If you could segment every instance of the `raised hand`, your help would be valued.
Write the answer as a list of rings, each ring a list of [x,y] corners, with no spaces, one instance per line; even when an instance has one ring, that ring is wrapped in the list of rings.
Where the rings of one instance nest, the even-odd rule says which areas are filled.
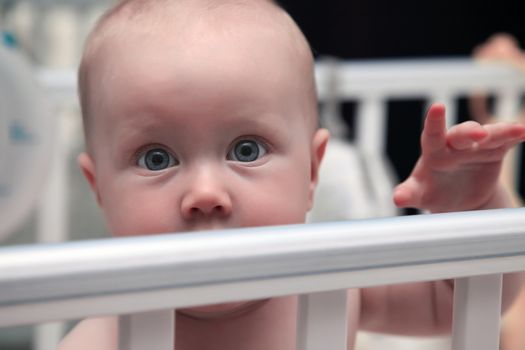
[[[423,131],[421,137],[421,155],[410,176],[394,190],[394,201],[398,207],[412,207],[429,210],[433,212],[446,212],[493,208],[510,206],[510,201],[498,180],[503,158],[509,149],[525,140],[525,125],[517,123],[500,123],[484,125],[471,121],[454,126],[447,131],[445,123],[445,107],[440,104],[433,104],[427,114]]]
[[[525,52],[520,48],[519,43],[516,38],[507,33],[496,33],[487,40],[476,47],[473,51],[473,58],[479,62],[508,64],[525,74]],[[469,99],[468,103],[471,114],[475,120],[483,124],[495,121],[499,116],[492,116],[490,110],[487,96],[484,94],[476,94]],[[523,109],[520,116],[520,120],[525,120],[525,109]]]
[[[505,33],[497,33],[492,36],[485,42],[479,45],[474,49],[473,54],[474,58],[483,61],[501,62],[511,64],[518,68],[525,68],[525,54],[521,49],[517,40],[512,35]]]

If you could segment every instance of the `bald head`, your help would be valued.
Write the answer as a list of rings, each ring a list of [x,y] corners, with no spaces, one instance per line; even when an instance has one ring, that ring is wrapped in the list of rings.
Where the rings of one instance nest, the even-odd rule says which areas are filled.
[[[143,48],[137,53],[146,58],[151,55],[150,64],[155,65],[161,55],[191,66],[196,57],[207,55],[208,61],[216,62],[219,70],[221,57],[231,64],[237,64],[235,55],[239,58],[238,64],[249,62],[256,66],[264,60],[274,60],[275,64],[286,65],[286,69],[295,71],[300,81],[293,88],[299,89],[304,96],[305,108],[308,120],[317,124],[317,105],[313,72],[313,58],[306,40],[298,27],[286,12],[269,0],[124,0],[105,14],[98,23],[88,38],[79,71],[79,93],[88,149],[90,144],[90,133],[93,132],[97,105],[111,102],[102,93],[104,87],[118,74],[119,62],[131,60],[138,51],[126,52],[121,47]],[[283,54],[270,50],[264,52],[251,49],[250,43],[255,44],[263,40],[270,43],[274,42],[276,51],[281,50]],[[229,57],[222,55],[231,42],[239,43]],[[162,46],[163,53],[150,49],[151,45]],[[277,58],[283,58],[280,63]]]

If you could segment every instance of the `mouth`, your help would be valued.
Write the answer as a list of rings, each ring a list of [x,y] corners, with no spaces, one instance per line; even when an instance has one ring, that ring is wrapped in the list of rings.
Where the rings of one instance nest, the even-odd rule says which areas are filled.
[[[227,225],[223,223],[213,221],[211,222],[200,222],[188,225],[187,227],[187,231],[188,231],[194,232],[199,231],[222,230],[236,228],[236,226],[231,225]]]
[[[190,318],[201,320],[212,320],[233,318],[238,317],[256,310],[265,305],[270,299],[263,299],[261,300],[255,300],[243,302],[235,302],[189,308],[181,309],[177,310],[178,313]]]

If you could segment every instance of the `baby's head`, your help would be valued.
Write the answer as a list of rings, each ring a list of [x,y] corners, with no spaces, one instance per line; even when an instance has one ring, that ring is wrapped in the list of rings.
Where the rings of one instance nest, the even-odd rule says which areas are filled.
[[[110,231],[117,236],[206,229],[301,223],[312,204],[319,166],[328,138],[327,131],[317,128],[317,103],[313,72],[313,59],[306,40],[291,18],[275,4],[265,0],[131,0],[122,2],[104,16],[88,39],[79,74],[79,85],[88,153],[81,154],[78,161],[96,194]]]

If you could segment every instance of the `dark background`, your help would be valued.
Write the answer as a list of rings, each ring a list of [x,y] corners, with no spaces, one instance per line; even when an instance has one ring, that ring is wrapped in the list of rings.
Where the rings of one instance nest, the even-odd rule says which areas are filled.
[[[278,1],[298,23],[310,43],[316,57],[332,56],[349,60],[457,57],[469,57],[476,46],[487,40],[491,35],[501,32],[509,33],[516,37],[523,48],[525,41],[525,12],[522,4],[518,1],[467,2],[463,1],[423,1],[336,0],[328,1],[283,0]],[[426,101],[414,100],[412,101],[389,101],[389,122],[387,147],[389,156],[401,180],[407,177],[419,154],[419,134]],[[353,126],[353,115],[355,103],[344,103],[342,110],[343,115],[349,126]],[[465,120],[471,119],[466,103],[466,97],[457,99],[460,119]],[[521,193],[525,186],[520,184]]]
[[[323,1],[301,0],[280,0],[279,2],[297,22],[307,37],[316,54],[337,56],[350,59],[408,57],[464,56],[470,54],[473,47],[485,40],[492,34],[498,32],[508,32],[523,40],[525,32],[525,14],[519,1],[464,2],[460,1],[436,1],[334,0]]]

